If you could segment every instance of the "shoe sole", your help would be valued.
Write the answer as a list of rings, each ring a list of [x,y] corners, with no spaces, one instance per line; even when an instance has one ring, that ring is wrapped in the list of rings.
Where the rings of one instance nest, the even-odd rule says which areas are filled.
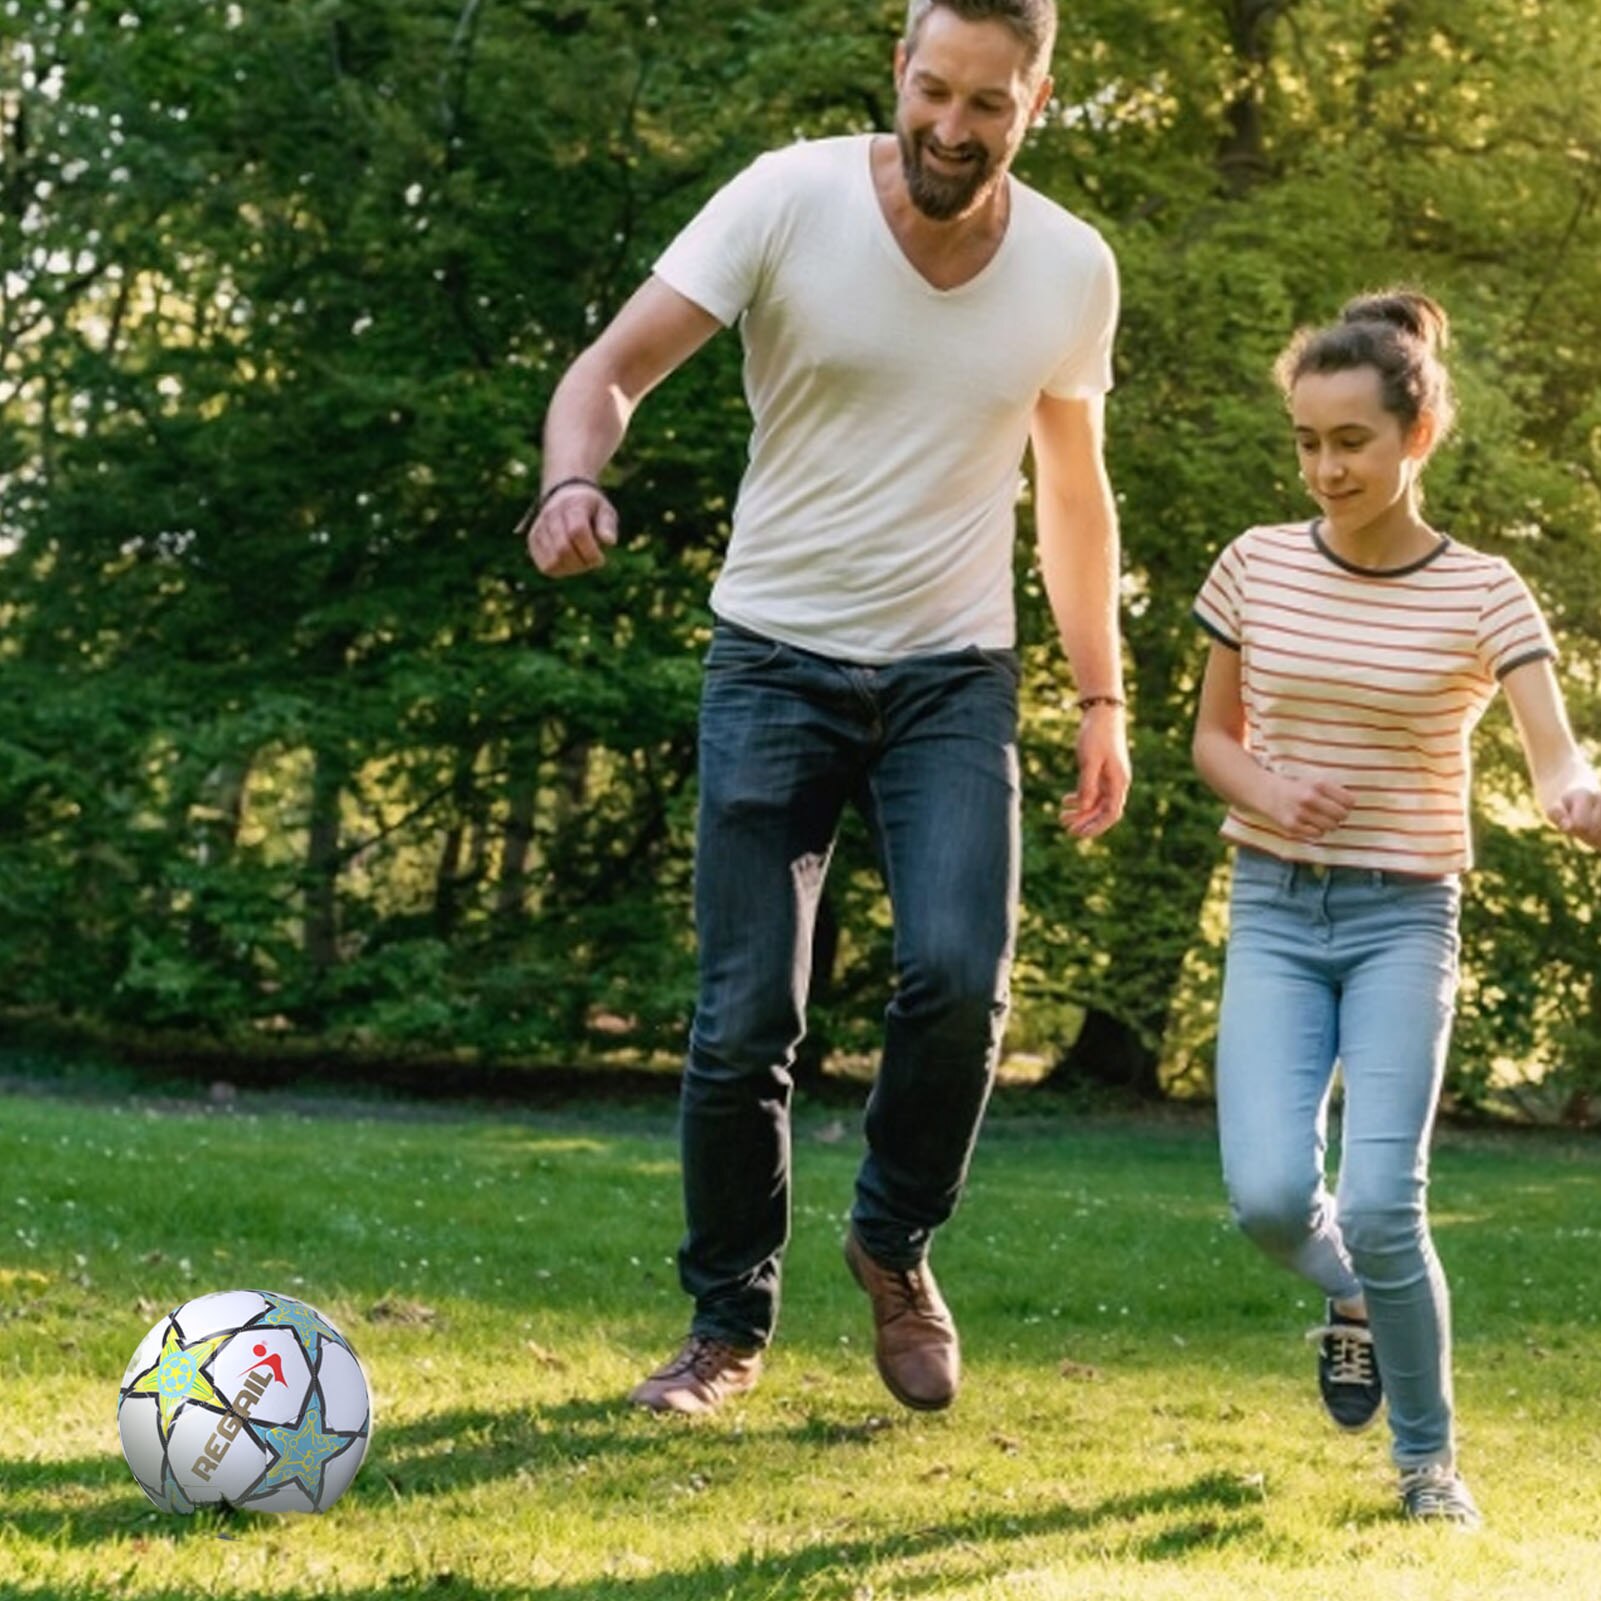
[[[1353,1435],[1364,1433],[1375,1426],[1383,1410],[1381,1406],[1371,1417],[1361,1423],[1346,1423],[1335,1417],[1324,1408],[1325,1414],[1337,1429],[1344,1434]]]
[[[875,1351],[875,1366],[882,1382],[896,1400],[908,1409],[921,1412],[936,1412],[949,1409],[956,1398],[956,1390],[942,1398],[915,1397],[902,1389],[891,1377]],[[869,1289],[859,1269],[853,1253],[848,1248],[845,1253],[846,1264],[859,1287],[871,1298]]]
[[[708,1404],[698,1402],[691,1406],[680,1405],[664,1398],[645,1398],[631,1392],[626,1399],[629,1406],[656,1414],[683,1417],[706,1417],[719,1413],[730,1404],[751,1393],[755,1389],[754,1385],[731,1391]]]

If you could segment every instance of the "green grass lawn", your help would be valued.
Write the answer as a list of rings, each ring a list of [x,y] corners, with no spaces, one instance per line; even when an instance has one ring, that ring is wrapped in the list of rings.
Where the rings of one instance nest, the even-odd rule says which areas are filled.
[[[1601,1151],[1592,1140],[1445,1133],[1436,1163],[1435,1229],[1455,1289],[1464,1465],[1489,1523],[1477,1537],[1398,1522],[1383,1432],[1341,1437],[1319,1412],[1304,1331],[1319,1311],[1309,1290],[1258,1260],[1227,1224],[1209,1129],[1183,1120],[1044,1120],[999,1109],[982,1141],[967,1203],[940,1240],[935,1261],[965,1336],[966,1387],[950,1414],[906,1414],[878,1386],[865,1307],[838,1255],[859,1141],[855,1120],[819,1110],[797,1121],[797,1209],[783,1326],[761,1390],[724,1416],[695,1423],[636,1414],[618,1398],[680,1338],[687,1317],[671,1261],[680,1226],[671,1107],[536,1113],[314,1105],[246,1096],[226,1107],[115,1092],[60,1094],[37,1083],[0,1094],[0,1597],[423,1597],[605,1601],[767,1597],[1208,1598],[1593,1598],[1601,1594],[1601,1482],[1595,1450],[1601,1382]],[[338,1322],[364,1359],[375,1396],[374,1444],[350,1494],[324,1518],[161,1516],[140,1495],[117,1448],[115,1388],[134,1345],[159,1315],[193,1294],[231,1287],[273,1288],[314,1302]]]

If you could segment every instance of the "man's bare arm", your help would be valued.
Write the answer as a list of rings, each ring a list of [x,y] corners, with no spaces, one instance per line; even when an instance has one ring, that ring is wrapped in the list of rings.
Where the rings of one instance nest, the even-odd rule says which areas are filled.
[[[556,578],[574,576],[600,566],[617,537],[616,512],[595,482],[623,440],[633,410],[649,391],[691,357],[722,325],[714,316],[654,276],[640,287],[599,337],[570,367],[556,389],[545,422],[541,499],[518,527],[525,534],[531,559],[545,576]]]
[[[1119,614],[1119,539],[1115,505],[1103,459],[1104,400],[1040,397],[1031,427],[1035,472],[1036,517],[1041,567],[1050,604],[1080,697],[1095,701],[1084,712],[1078,740],[1079,784],[1063,802],[1063,821],[1074,834],[1090,836],[1102,833],[1121,818],[1131,778],[1124,713]]]

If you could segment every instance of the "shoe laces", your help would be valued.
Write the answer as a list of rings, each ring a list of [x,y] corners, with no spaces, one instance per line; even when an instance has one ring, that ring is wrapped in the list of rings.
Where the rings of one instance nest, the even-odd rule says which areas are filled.
[[[691,1335],[679,1353],[662,1372],[663,1377],[690,1375],[704,1381],[714,1379],[741,1354],[726,1342],[702,1335]]]
[[[932,1318],[936,1313],[931,1277],[922,1265],[911,1268],[882,1270],[898,1295],[899,1303],[885,1321],[909,1314]]]
[[[1453,1469],[1436,1464],[1403,1471],[1401,1478],[1401,1493],[1407,1509],[1413,1516],[1423,1518],[1444,1518],[1470,1522],[1477,1521],[1479,1514],[1465,1485]]]
[[[1372,1334],[1366,1326],[1359,1324],[1332,1324],[1311,1331],[1308,1338],[1323,1341],[1328,1363],[1328,1377],[1331,1383],[1367,1386],[1373,1383],[1375,1376]]]

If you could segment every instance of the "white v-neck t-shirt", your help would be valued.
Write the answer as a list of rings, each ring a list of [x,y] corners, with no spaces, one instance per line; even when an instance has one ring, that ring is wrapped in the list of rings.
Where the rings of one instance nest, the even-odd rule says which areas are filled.
[[[1014,644],[1014,511],[1032,412],[1039,397],[1089,398],[1109,390],[1119,290],[1113,254],[1094,228],[1008,175],[1011,215],[1000,247],[976,277],[950,290],[935,289],[906,258],[883,213],[871,175],[872,135],[801,143],[763,156],[718,192],[655,263],[656,276],[727,325],[741,324],[746,395],[754,424],[727,557],[711,599],[717,615],[761,634],[838,659],[877,664],[911,655]]]

